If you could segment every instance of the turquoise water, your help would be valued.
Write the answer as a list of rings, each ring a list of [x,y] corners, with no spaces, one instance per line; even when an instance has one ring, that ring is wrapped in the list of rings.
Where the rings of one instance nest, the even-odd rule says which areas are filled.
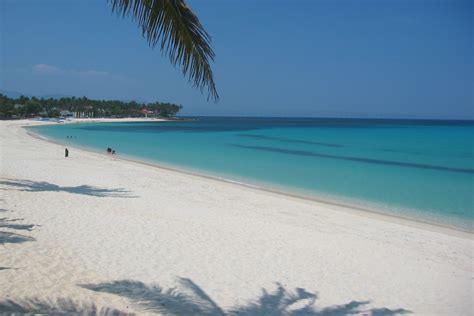
[[[75,145],[102,152],[108,147],[115,149],[121,155],[196,172],[285,191],[341,202],[472,231],[474,220],[473,206],[474,172],[474,123],[467,121],[419,121],[395,120],[327,119],[263,118],[200,118],[194,121],[127,123],[63,124],[33,127],[32,131],[65,144]]]

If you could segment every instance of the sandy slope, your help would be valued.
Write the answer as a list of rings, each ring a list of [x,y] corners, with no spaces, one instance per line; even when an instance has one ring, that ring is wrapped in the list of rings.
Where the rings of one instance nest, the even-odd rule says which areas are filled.
[[[274,315],[278,307],[287,312],[315,302],[303,314],[334,311],[343,314],[352,311],[384,312],[409,310],[417,314],[469,315],[473,313],[473,241],[470,235],[386,220],[365,214],[342,211],[333,206],[265,192],[231,184],[120,160],[107,156],[71,149],[69,159],[63,157],[63,147],[30,137],[20,125],[26,122],[0,122],[1,177],[0,182],[0,238],[0,268],[0,283],[0,298],[9,299],[28,309],[36,305],[24,299],[49,300],[49,305],[60,304],[65,310],[86,302],[130,312],[175,312],[179,314],[202,313],[217,314],[235,309],[243,313]],[[301,300],[287,308],[278,293],[285,297],[288,291]],[[56,302],[57,297],[74,299],[74,302]],[[33,238],[11,235],[5,233],[15,233]],[[177,287],[174,292],[166,292],[170,287]],[[23,224],[34,224],[31,230]]]

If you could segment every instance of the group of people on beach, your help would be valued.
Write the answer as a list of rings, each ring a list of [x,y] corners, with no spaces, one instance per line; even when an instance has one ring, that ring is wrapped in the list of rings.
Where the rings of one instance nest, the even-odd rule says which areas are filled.
[[[110,154],[114,155],[116,152],[116,151],[109,147],[106,150],[107,153]],[[66,158],[69,157],[69,149],[67,148],[65,148],[65,156]]]
[[[68,139],[76,138],[76,136],[67,136]]]

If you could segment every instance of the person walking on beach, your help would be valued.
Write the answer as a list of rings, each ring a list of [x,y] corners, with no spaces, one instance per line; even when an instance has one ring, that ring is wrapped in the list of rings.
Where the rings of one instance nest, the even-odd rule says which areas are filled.
[[[68,148],[65,148],[65,157],[67,158],[69,156],[69,152]]]

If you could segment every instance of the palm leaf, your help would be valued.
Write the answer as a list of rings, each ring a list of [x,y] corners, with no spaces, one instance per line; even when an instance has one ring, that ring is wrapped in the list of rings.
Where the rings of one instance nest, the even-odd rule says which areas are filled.
[[[197,17],[183,0],[109,0],[112,5],[112,11],[124,16],[131,16],[141,29],[144,36],[152,49],[158,45],[164,54],[168,55],[172,64],[180,67],[183,73],[194,86],[202,91],[206,87],[208,91],[208,98],[217,101],[219,97],[216,88],[210,63],[215,55],[210,45],[211,40],[209,35],[205,30]]]

